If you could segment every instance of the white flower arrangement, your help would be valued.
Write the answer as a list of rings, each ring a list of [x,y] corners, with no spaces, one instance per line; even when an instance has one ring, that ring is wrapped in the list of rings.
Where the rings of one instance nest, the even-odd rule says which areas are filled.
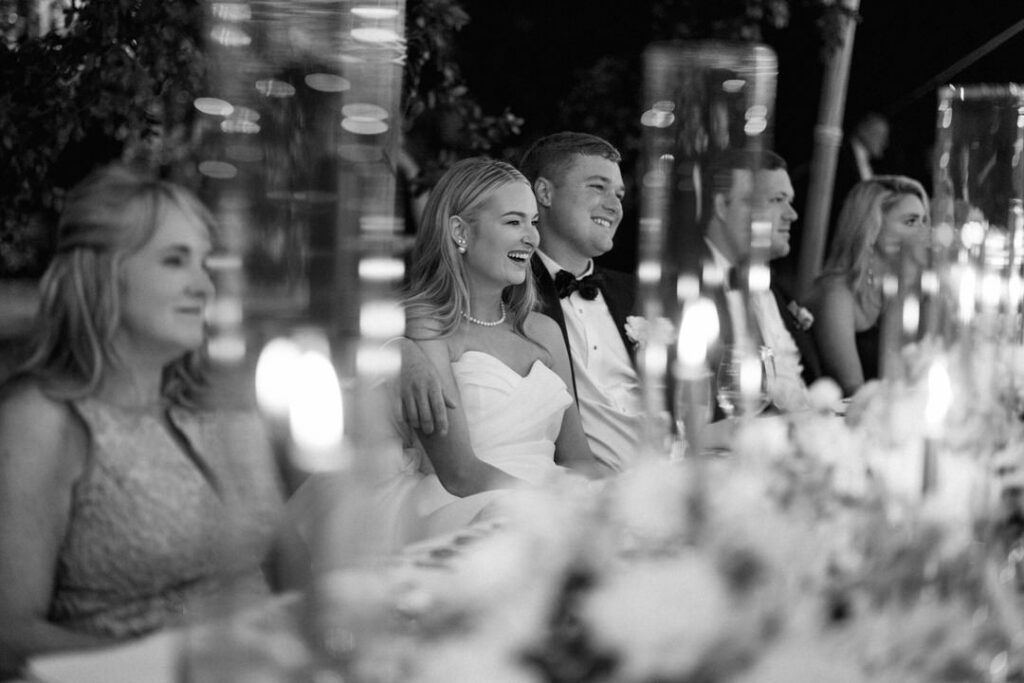
[[[650,340],[654,340],[663,343],[671,343],[675,334],[673,324],[666,318],[660,317],[652,322],[642,316],[627,316],[624,328],[627,338],[637,347],[642,346]]]
[[[987,585],[992,566],[979,561],[978,528],[1010,535],[1013,525],[982,516],[994,506],[971,506],[974,482],[986,474],[976,451],[942,462],[952,483],[921,504],[919,467],[924,433],[920,429],[921,391],[913,381],[927,363],[917,356],[908,358],[907,382],[870,385],[856,397],[844,421],[830,412],[838,390],[825,384],[818,388],[814,411],[745,421],[737,431],[731,457],[706,461],[646,462],[593,491],[565,482],[523,497],[509,519],[455,550],[438,570],[403,572],[383,590],[360,590],[339,605],[337,614],[374,624],[374,600],[393,623],[395,612],[404,620],[365,656],[386,659],[408,681],[489,680],[511,683],[567,683],[584,680],[639,683],[698,680],[714,683],[785,680],[791,683],[893,681],[983,680],[1024,626],[1020,610],[1006,612],[1005,603],[1020,599],[1011,584]],[[1007,423],[978,447],[994,461],[1006,490],[1024,489],[1024,427]],[[949,420],[977,433],[998,421],[979,406],[968,406],[958,397]],[[1003,538],[996,539],[996,577],[1020,570],[1008,564]],[[630,320],[637,338],[651,339],[651,326]],[[1021,661],[1006,666],[1020,675]]]
[[[808,331],[813,325],[815,319],[812,313],[806,308],[800,305],[794,300],[790,300],[787,306],[788,311],[792,314],[803,331]]]

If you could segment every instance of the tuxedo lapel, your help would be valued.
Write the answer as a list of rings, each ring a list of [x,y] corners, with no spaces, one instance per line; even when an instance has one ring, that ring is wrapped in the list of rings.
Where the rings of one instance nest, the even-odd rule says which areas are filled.
[[[803,370],[802,377],[808,386],[821,376],[821,367],[815,342],[812,336],[802,328],[798,320],[789,308],[789,303],[794,301],[786,295],[784,291],[773,283],[771,288],[782,319],[787,329],[795,342],[800,353]]]
[[[572,355],[563,312],[553,279],[541,259],[536,254],[530,259],[536,288],[540,311],[555,320],[561,331],[566,351],[569,357],[573,386],[573,395],[576,396],[575,369],[572,360]]]
[[[628,338],[625,328],[627,317],[636,313],[636,283],[634,278],[626,274],[607,269],[595,267],[595,271],[599,276],[599,285],[607,307],[622,341],[634,365],[636,364],[636,345]]]
[[[540,258],[534,254],[531,262],[537,294],[541,312],[553,318],[558,324],[561,330],[568,348],[568,338],[566,330],[564,316],[553,280]]]

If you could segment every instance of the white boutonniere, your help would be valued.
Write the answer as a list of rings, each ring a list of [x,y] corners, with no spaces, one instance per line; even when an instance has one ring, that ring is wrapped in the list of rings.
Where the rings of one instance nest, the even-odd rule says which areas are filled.
[[[624,328],[628,339],[635,345],[639,345],[647,340],[650,330],[650,324],[648,320],[641,316],[627,316]]]
[[[654,323],[641,316],[627,316],[624,328],[627,338],[636,346],[642,345],[652,338],[663,343],[670,343],[674,336],[674,330],[671,321],[663,317],[656,319]]]
[[[799,305],[795,300],[791,300],[788,304],[787,308],[796,320],[801,330],[808,331],[812,326],[814,322],[814,316],[808,309]]]

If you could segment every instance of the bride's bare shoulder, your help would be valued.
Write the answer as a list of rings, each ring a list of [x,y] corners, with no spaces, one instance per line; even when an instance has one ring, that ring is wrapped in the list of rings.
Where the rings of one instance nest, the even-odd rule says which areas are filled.
[[[524,331],[530,336],[540,341],[543,338],[561,338],[561,330],[555,320],[549,316],[540,312],[534,311],[529,313],[524,322]]]

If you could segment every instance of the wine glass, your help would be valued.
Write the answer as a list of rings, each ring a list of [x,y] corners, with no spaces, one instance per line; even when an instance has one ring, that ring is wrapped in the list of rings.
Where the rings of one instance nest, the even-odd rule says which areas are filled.
[[[685,440],[687,436],[687,420],[691,421],[690,429],[697,428],[708,423],[713,419],[714,407],[712,399],[711,375],[706,370],[698,376],[676,379],[673,395],[673,412],[679,440]]]
[[[769,349],[762,347],[766,351],[730,346],[726,348],[716,376],[716,398],[726,417],[740,417],[757,415],[770,404],[770,380],[774,375],[774,359]]]

